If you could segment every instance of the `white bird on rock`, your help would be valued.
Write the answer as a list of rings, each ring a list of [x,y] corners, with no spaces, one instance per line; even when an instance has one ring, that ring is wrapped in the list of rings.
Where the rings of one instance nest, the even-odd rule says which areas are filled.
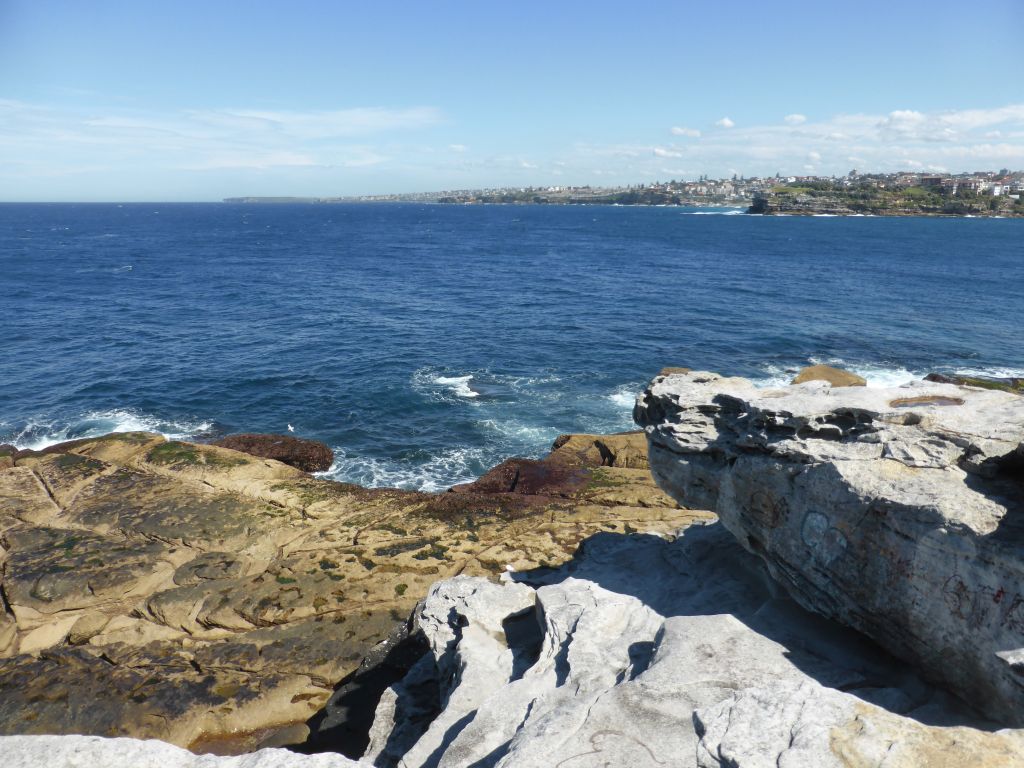
[[[287,428],[289,432],[293,432],[295,431],[293,426],[289,423],[287,424]]]

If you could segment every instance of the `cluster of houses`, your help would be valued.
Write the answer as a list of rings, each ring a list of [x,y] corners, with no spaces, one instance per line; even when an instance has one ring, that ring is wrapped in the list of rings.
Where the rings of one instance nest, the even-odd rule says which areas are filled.
[[[644,189],[687,197],[712,197],[720,199],[742,201],[770,192],[777,187],[829,184],[841,189],[870,188],[896,190],[918,187],[954,195],[961,191],[997,196],[1005,195],[1016,197],[1024,193],[1024,171],[1009,171],[1005,169],[997,172],[987,171],[953,174],[920,173],[908,172],[863,174],[854,169],[845,176],[781,176],[744,178],[736,175],[730,179],[710,179],[703,177],[696,181],[671,181],[639,186]]]
[[[962,192],[1018,198],[1024,193],[1024,171],[1004,171],[992,171],[952,174],[907,172],[885,173],[863,173],[853,170],[844,176],[797,176],[747,177],[735,175],[730,178],[714,179],[702,175],[698,180],[657,182],[624,187],[574,186],[563,185],[455,190],[440,192],[365,196],[358,198],[336,198],[319,200],[323,202],[359,200],[365,201],[575,203],[624,201],[629,202],[665,202],[692,204],[745,204],[780,187],[823,186],[845,190],[867,189],[892,190],[915,188],[938,191],[948,196]]]

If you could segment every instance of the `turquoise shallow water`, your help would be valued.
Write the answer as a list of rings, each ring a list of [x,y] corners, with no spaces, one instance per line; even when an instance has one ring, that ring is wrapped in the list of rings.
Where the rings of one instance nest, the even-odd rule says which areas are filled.
[[[559,432],[627,430],[634,394],[662,365],[684,365],[781,382],[807,362],[832,362],[858,370],[875,383],[897,383],[932,370],[1024,375],[1024,221],[981,219],[768,218],[665,208],[504,206],[147,204],[143,205],[0,205],[0,441],[31,447],[116,429],[145,428],[198,439],[233,431],[286,431],[324,440],[338,452],[332,477],[368,484],[438,489],[475,476],[509,455],[542,455]]]

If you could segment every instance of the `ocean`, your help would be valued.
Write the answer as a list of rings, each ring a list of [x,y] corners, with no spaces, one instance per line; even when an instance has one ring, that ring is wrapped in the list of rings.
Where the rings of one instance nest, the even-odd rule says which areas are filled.
[[[728,210],[632,207],[458,206],[407,204],[253,205],[211,204],[0,204],[0,441],[31,448],[112,431],[150,429],[180,439],[208,439],[238,431],[287,432],[324,441],[337,453],[328,477],[362,484],[437,490],[474,478],[510,455],[541,457],[559,433],[626,431],[635,395],[662,366],[685,366],[750,377],[765,385],[785,382],[803,365],[822,361],[860,372],[872,384],[898,384],[932,371],[1024,376],[1024,221],[995,219],[759,217]]]

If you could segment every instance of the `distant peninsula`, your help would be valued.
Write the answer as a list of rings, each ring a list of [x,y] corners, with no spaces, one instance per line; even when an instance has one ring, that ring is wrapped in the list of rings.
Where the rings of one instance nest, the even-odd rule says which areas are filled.
[[[231,197],[223,202],[235,204],[313,204],[391,202],[475,205],[486,204],[535,205],[627,205],[740,208],[751,214],[776,215],[976,216],[1024,217],[1024,171],[1003,170],[955,174],[932,174],[911,172],[862,174],[855,170],[844,176],[733,177],[726,179],[712,179],[702,176],[696,181],[669,181],[618,187],[568,186],[527,187],[505,187],[343,197]]]

